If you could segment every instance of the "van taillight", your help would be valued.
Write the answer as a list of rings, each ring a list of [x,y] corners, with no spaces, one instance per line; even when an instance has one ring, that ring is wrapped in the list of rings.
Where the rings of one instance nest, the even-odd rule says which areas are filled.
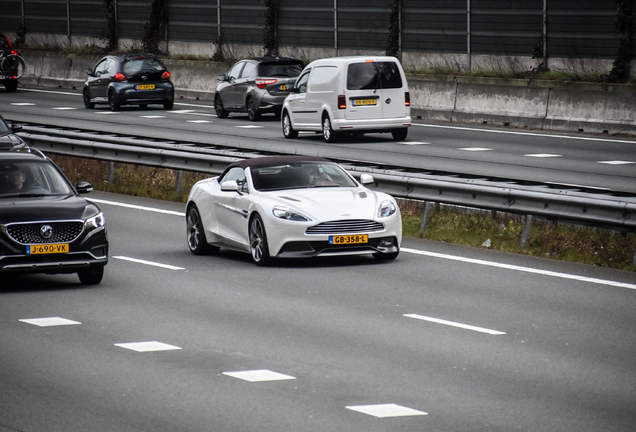
[[[409,92],[405,92],[405,106],[410,106],[410,94]]]
[[[338,98],[338,108],[341,109],[345,109],[347,108],[346,99],[345,95],[339,95]]]
[[[261,89],[265,88],[267,86],[265,85],[274,84],[278,81],[275,79],[256,79],[255,82],[258,88]]]
[[[168,71],[166,71],[162,74],[161,79],[162,79],[166,80],[170,78],[171,75],[170,74]]]
[[[127,81],[127,79],[125,75],[121,73],[116,73],[114,77],[116,80],[121,81]]]

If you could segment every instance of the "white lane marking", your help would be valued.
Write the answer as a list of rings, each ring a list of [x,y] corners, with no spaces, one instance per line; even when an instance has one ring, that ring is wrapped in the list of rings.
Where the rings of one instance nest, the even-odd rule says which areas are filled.
[[[255,128],[262,128],[265,126],[249,125],[245,125],[241,126],[235,126],[238,128],[252,129]]]
[[[185,270],[185,268],[171,265],[165,264],[144,260],[123,256],[113,256],[112,258],[123,260],[140,264],[148,265],[167,269],[172,270]]]
[[[75,110],[78,108],[70,107],[54,107],[51,109],[56,110]]]
[[[416,319],[435,323],[474,331],[485,333],[492,335],[504,335],[507,333],[503,332],[484,328],[456,322],[444,320],[436,318],[424,316],[416,314],[404,314],[405,317],[413,318]]]
[[[155,119],[159,119],[166,118],[166,116],[156,115],[148,115],[144,116],[139,116],[140,118]]]
[[[524,154],[524,156],[529,157],[543,158],[562,157],[562,155],[554,154]]]
[[[507,134],[540,137],[559,138],[579,140],[592,141],[623,143],[636,144],[636,141],[610,139],[587,137],[582,137],[563,135],[544,134],[538,133],[512,131],[504,130],[482,129],[466,127],[436,125],[413,123],[412,126],[459,130],[464,131],[470,131],[488,133]]]
[[[207,120],[186,120],[187,123],[203,124],[204,123],[211,123],[211,121]]]
[[[95,112],[95,114],[108,115],[118,115],[122,114],[120,112],[106,111],[98,111],[100,112]]]
[[[458,150],[469,151],[476,151],[474,152],[481,151],[490,151],[494,150],[492,148],[476,147],[467,147],[465,148],[458,148]]]
[[[272,371],[268,370],[252,370],[250,371],[224,372],[221,374],[228,376],[240,379],[251,382],[275,381],[280,380],[292,380],[296,379],[295,377]]]
[[[187,113],[191,113],[195,110],[171,110],[166,112],[170,113],[174,113],[181,114]]]
[[[380,418],[395,417],[409,416],[424,415],[428,415],[428,413],[395,404],[376,404],[374,405],[368,405],[346,406],[347,409]]]
[[[69,95],[82,96],[82,94],[80,93],[63,92],[59,91],[45,90],[33,89],[21,88],[21,91],[26,91],[42,93],[60,94],[65,95]]]
[[[543,270],[495,262],[450,255],[405,248],[400,248],[401,252],[409,253],[469,263],[505,269],[554,277],[585,282],[630,289],[636,289],[636,285],[632,284],[612,281],[569,274]]]
[[[429,145],[432,143],[428,142],[410,141],[405,141],[401,142],[397,142],[396,144],[405,145]]]
[[[18,321],[22,322],[42,327],[54,326],[71,325],[76,325],[81,324],[80,322],[58,317],[49,317],[47,318],[21,319]]]
[[[139,352],[163,351],[170,350],[181,350],[182,348],[176,346],[163,343],[155,341],[149,341],[145,342],[125,343],[117,343],[113,345],[123,348],[128,349]]]
[[[23,102],[25,103],[11,103],[11,105],[18,106],[34,106],[37,104],[33,103],[29,103]]]
[[[630,161],[613,160],[611,161],[597,161],[597,163],[602,164],[619,165],[628,164],[632,164],[636,163],[636,162]]]
[[[161,209],[136,205],[111,201],[107,200],[88,198],[90,202],[91,201],[96,203],[116,206],[134,209],[137,210],[153,212],[172,215],[178,216],[185,217],[185,212],[180,212]]]

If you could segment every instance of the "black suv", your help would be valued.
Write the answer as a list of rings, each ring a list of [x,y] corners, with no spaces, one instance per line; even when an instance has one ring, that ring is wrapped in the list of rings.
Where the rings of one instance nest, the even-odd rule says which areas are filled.
[[[251,121],[255,121],[259,119],[262,113],[271,113],[280,117],[283,102],[304,67],[304,63],[299,59],[284,57],[263,57],[242,60],[233,65],[226,74],[220,76],[215,91],[215,110],[218,118],[226,118],[230,112],[237,112],[246,113]]]
[[[83,92],[84,104],[87,109],[92,109],[97,104],[109,104],[111,111],[118,111],[122,105],[137,105],[144,108],[149,104],[163,104],[164,109],[172,109],[174,102],[174,87],[170,79],[170,73],[159,59],[152,55],[133,54],[120,56],[110,55],[103,58],[96,64],[94,69],[86,71],[88,77],[84,85]]]
[[[14,123],[10,125],[6,123],[6,122],[0,114],[0,151],[5,150],[11,150],[28,147],[27,146],[26,142],[20,137],[14,134],[22,130],[22,126]]]
[[[51,160],[37,150],[28,149],[22,151],[0,152],[0,281],[12,274],[45,273],[77,273],[82,284],[97,284],[101,282],[108,259],[108,244],[104,216],[98,207],[79,195],[92,191],[91,184],[78,181],[74,188],[65,176]]]

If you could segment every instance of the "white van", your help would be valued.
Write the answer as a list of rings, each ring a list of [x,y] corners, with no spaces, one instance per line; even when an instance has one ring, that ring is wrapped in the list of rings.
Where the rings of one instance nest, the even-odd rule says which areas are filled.
[[[291,92],[285,99],[282,111],[282,127],[285,138],[294,138],[298,136],[298,131],[321,131],[326,142],[335,142],[340,134],[361,134],[373,132],[390,132],[395,140],[404,140],[408,133],[408,128],[411,124],[410,109],[410,99],[405,74],[399,62],[395,57],[376,56],[352,56],[321,59],[310,63],[299,76]]]

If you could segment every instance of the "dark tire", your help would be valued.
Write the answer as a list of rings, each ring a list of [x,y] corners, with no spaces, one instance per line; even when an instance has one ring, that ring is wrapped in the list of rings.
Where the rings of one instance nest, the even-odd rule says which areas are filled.
[[[88,88],[85,88],[83,91],[83,98],[84,104],[86,109],[93,109],[95,106],[95,104],[91,102],[90,96]]]
[[[213,254],[218,252],[219,248],[208,244],[206,239],[200,214],[196,205],[192,205],[188,209],[186,217],[186,231],[188,247],[194,255],[198,255]]]
[[[229,112],[224,109],[224,106],[221,98],[220,95],[216,95],[214,102],[214,108],[218,118],[227,118],[229,114]]]
[[[16,92],[18,87],[18,81],[16,80],[5,81],[4,85],[7,92]]]
[[[163,106],[165,110],[169,110],[173,109],[174,105],[174,100],[168,100],[163,103]]]
[[[80,271],[77,273],[79,278],[80,282],[85,285],[96,285],[100,283],[103,277],[104,271],[104,266],[97,266],[91,268],[87,270]]]
[[[298,131],[294,130],[291,122],[291,118],[286,110],[283,114],[282,122],[282,126],[284,137],[288,139],[292,139],[297,137],[298,135]]]
[[[396,129],[391,132],[394,140],[398,141],[405,140],[408,134],[408,128],[398,128],[400,129]]]
[[[115,92],[111,90],[108,94],[108,103],[109,101],[110,110],[115,112],[120,110],[121,106],[118,100],[117,101],[117,96]]]
[[[256,121],[260,120],[261,116],[261,114],[258,110],[255,103],[254,99],[251,97],[247,99],[246,104],[248,117],[250,121]]]
[[[374,253],[373,256],[376,260],[382,261],[386,261],[395,260],[399,254],[399,250],[398,252],[390,253]]]
[[[334,132],[332,128],[330,119],[328,115],[323,116],[322,127],[324,141],[328,143],[333,143],[337,142],[338,134]]]
[[[269,262],[270,258],[266,233],[264,225],[261,218],[257,213],[251,220],[249,226],[249,232],[250,250],[252,258],[256,265],[263,266]]]

